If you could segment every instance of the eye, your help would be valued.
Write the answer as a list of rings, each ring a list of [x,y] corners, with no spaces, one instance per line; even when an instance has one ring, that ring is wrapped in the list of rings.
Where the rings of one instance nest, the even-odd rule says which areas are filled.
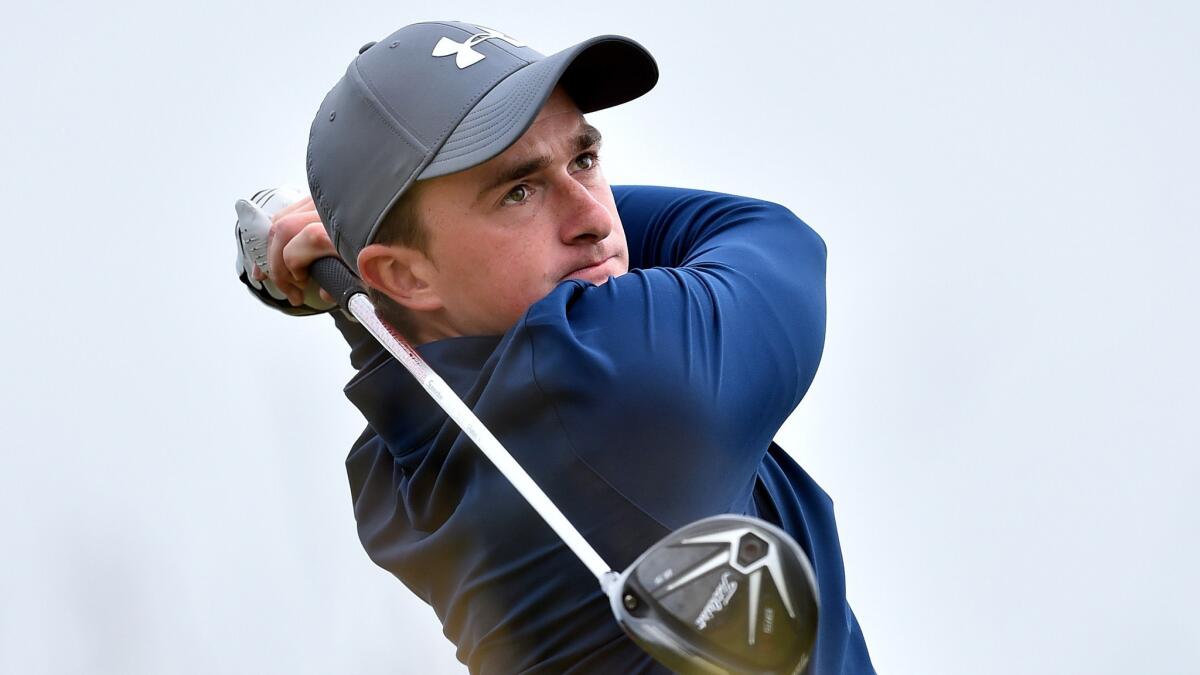
[[[598,156],[593,152],[589,152],[582,154],[575,159],[575,165],[581,170],[589,170],[595,167],[599,160]]]
[[[530,195],[531,190],[526,184],[520,184],[511,189],[505,196],[502,201],[503,204],[518,204],[524,202]]]

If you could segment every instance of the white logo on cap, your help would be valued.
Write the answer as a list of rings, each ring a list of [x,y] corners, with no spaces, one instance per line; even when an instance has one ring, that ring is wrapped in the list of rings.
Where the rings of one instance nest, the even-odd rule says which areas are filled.
[[[525,44],[496,30],[480,27],[483,32],[473,35],[461,44],[447,37],[442,37],[433,49],[432,56],[438,57],[456,54],[455,63],[459,69],[463,69],[486,58],[486,56],[474,50],[473,47],[489,39],[496,39],[503,40],[516,47],[525,47]]]

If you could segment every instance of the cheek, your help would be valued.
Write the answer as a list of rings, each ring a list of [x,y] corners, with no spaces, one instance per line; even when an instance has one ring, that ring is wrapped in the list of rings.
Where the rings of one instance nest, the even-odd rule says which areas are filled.
[[[444,271],[452,281],[454,299],[450,301],[460,307],[471,307],[476,315],[495,315],[516,318],[529,306],[546,295],[553,287],[546,268],[550,251],[545,250],[544,241],[497,238],[477,238],[467,250],[462,250],[455,258],[452,266],[448,265]]]
[[[621,219],[615,205],[611,200],[611,193],[610,191],[607,207],[611,215],[613,224],[613,230],[609,236],[613,249],[619,253],[622,274],[628,271],[629,263],[629,257],[628,244]]]

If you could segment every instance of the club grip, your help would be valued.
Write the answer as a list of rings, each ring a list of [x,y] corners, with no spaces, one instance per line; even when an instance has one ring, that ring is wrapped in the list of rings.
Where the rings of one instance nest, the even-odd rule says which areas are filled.
[[[327,292],[332,295],[341,307],[348,310],[350,297],[356,294],[365,292],[358,279],[351,271],[339,258],[332,256],[326,256],[315,261],[310,265],[309,272],[311,277]]]

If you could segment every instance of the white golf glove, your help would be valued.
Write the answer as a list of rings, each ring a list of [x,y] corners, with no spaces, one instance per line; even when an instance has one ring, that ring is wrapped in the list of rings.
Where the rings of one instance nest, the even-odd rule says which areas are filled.
[[[240,199],[234,204],[238,218],[235,228],[235,233],[238,249],[236,268],[239,277],[261,301],[275,309],[293,316],[301,316],[327,312],[337,306],[319,297],[319,286],[312,280],[305,290],[304,305],[296,307],[289,303],[286,296],[268,278],[260,281],[253,278],[251,271],[256,264],[265,273],[270,273],[270,265],[267,255],[267,239],[274,214],[303,197],[300,192],[287,188],[276,188],[257,192],[250,200]]]

